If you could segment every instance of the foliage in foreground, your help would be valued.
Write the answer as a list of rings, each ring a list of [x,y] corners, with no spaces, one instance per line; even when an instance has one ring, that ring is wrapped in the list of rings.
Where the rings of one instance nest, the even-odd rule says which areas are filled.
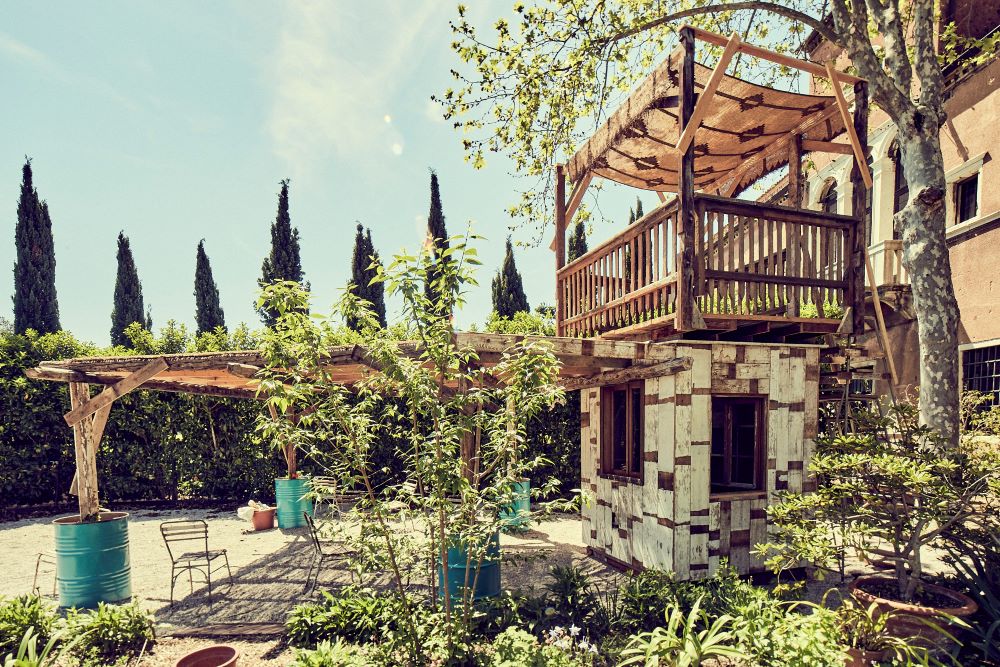
[[[30,595],[0,601],[0,656],[3,660],[3,667],[40,667],[62,663],[67,656],[82,667],[102,667],[125,664],[144,650],[148,650],[155,641],[152,615],[134,602],[121,605],[100,604],[96,610],[69,610],[65,618],[60,618],[55,605],[45,601],[38,596]]]

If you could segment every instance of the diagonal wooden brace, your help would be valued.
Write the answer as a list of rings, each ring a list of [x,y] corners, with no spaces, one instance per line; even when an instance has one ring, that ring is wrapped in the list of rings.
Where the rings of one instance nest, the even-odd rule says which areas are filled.
[[[140,369],[127,376],[118,382],[104,389],[101,393],[82,404],[74,407],[63,416],[67,424],[72,427],[87,417],[110,405],[118,398],[137,388],[160,373],[168,369],[169,365],[163,357],[158,357]]]

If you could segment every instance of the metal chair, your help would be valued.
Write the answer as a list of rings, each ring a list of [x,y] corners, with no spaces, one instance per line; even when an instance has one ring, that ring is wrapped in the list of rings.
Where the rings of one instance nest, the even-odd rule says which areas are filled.
[[[172,607],[174,588],[178,577],[186,571],[189,576],[189,582],[193,594],[193,582],[192,571],[197,571],[206,579],[208,590],[208,597],[210,604],[212,591],[211,574],[223,568],[222,564],[213,569],[213,561],[221,557],[228,574],[230,587],[232,583],[232,576],[226,549],[208,550],[208,524],[203,520],[181,520],[165,521],[160,524],[160,531],[172,562],[171,579],[170,604]],[[175,554],[172,547],[182,542],[193,542],[195,550]]]
[[[346,560],[354,551],[346,547],[342,543],[321,539],[318,529],[313,519],[307,512],[303,513],[308,526],[313,547],[313,556],[307,576],[305,592],[312,593],[317,585],[320,572],[324,563]],[[315,577],[312,576],[315,568]]]

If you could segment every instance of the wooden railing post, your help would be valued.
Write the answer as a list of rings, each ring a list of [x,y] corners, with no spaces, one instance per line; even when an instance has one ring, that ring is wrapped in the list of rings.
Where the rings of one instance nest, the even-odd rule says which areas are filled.
[[[557,164],[555,168],[555,245],[556,267],[557,272],[565,266],[566,252],[565,234],[566,228],[566,197],[565,188],[566,184],[564,164]],[[557,275],[556,282],[556,321],[557,335],[563,335],[563,321],[565,317],[565,291],[563,285]]]
[[[94,429],[94,420],[88,417],[73,423],[76,469],[76,480],[80,517],[81,521],[95,519],[99,511],[99,501],[96,456],[98,444]],[[90,400],[89,383],[70,382],[69,391],[71,408],[80,408]]]
[[[678,267],[675,327],[678,331],[689,331],[694,328],[695,288],[694,241],[695,225],[694,176],[694,144],[692,141],[681,155],[678,194],[679,215],[678,226]],[[680,30],[680,42],[684,50],[679,89],[680,105],[679,130],[682,134],[693,113],[694,107],[694,81],[695,34],[690,27],[686,26]]]
[[[847,280],[846,301],[852,307],[851,319],[852,333],[856,336],[862,335],[864,328],[865,300],[865,234],[867,213],[866,209],[867,189],[861,173],[862,168],[867,169],[867,164],[856,159],[851,172],[852,194],[852,214],[857,221],[849,237],[852,242],[846,257],[845,276]],[[868,142],[869,105],[867,82],[860,81],[854,84],[854,101],[853,126],[859,142],[862,155],[867,156],[869,148]],[[835,80],[832,84],[839,86],[839,82]],[[878,289],[873,284],[872,289]]]

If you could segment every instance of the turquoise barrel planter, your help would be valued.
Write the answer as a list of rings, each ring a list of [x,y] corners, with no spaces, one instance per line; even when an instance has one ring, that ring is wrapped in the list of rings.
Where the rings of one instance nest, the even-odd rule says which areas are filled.
[[[97,522],[81,523],[78,516],[65,517],[54,520],[55,534],[57,589],[60,607],[94,608],[100,602],[118,602],[130,599],[132,595],[127,512],[103,512]]]
[[[530,512],[531,508],[530,497],[530,480],[524,479],[512,484],[514,497],[512,504],[504,508],[501,512],[501,517],[506,528],[525,528],[530,521]]]
[[[448,591],[452,598],[461,597],[462,591],[466,586],[466,573],[468,577],[468,586],[475,584],[473,597],[477,600],[487,597],[494,597],[500,595],[500,555],[499,532],[496,532],[490,537],[486,555],[479,565],[478,579],[476,575],[476,559],[468,560],[468,552],[464,544],[455,538],[447,551],[448,557]],[[443,569],[439,562],[439,579],[443,584],[444,578]],[[439,593],[439,597],[443,597],[443,588]]]
[[[276,516],[279,528],[286,529],[306,526],[306,522],[303,516],[303,512],[313,515],[313,504],[311,500],[303,497],[310,491],[307,478],[299,477],[294,479],[280,478],[275,479]]]

